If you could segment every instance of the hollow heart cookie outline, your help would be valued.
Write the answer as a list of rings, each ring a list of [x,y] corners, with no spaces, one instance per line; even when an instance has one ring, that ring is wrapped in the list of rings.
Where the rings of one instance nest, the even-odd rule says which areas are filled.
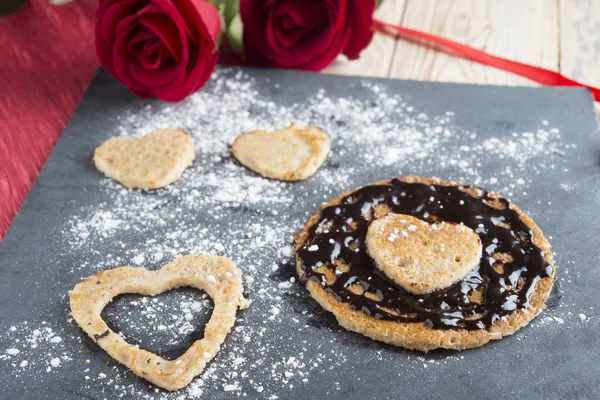
[[[243,295],[242,275],[236,265],[228,258],[211,255],[182,255],[156,272],[140,267],[122,267],[102,271],[85,279],[74,287],[70,294],[70,306],[73,317],[82,330],[114,359],[124,365],[137,375],[165,389],[172,391],[182,388],[203,371],[208,362],[215,356],[235,323],[237,310],[247,308],[249,304]],[[194,342],[186,352],[175,360],[167,360],[151,352],[128,343],[118,334],[111,330],[101,316],[102,309],[115,297],[121,294],[131,293],[152,296],[177,288],[186,286],[204,290],[213,299],[214,307],[211,317],[205,327],[204,337]]]

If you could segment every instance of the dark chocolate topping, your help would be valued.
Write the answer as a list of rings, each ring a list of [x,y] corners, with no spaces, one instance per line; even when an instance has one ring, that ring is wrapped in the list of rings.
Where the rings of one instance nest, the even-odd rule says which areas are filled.
[[[339,204],[324,208],[318,221],[311,227],[306,241],[297,252],[303,273],[301,279],[317,281],[340,301],[377,319],[405,322],[424,322],[434,329],[488,329],[496,320],[516,310],[530,307],[531,295],[540,279],[553,275],[553,267],[545,260],[543,251],[533,243],[533,233],[516,211],[509,208],[510,203],[506,199],[492,197],[482,190],[478,199],[465,191],[469,186],[445,186],[403,182],[395,179],[388,184],[366,186],[344,197]],[[412,294],[388,278],[375,265],[366,248],[365,239],[369,224],[375,217],[375,206],[386,205],[393,213],[410,215],[431,223],[444,221],[463,224],[474,230],[482,240],[482,257],[479,265],[462,280],[447,288],[421,295]],[[359,282],[370,297],[352,292],[349,287]],[[335,280],[327,279],[326,275],[335,276]],[[335,274],[327,273],[321,268],[326,268]]]

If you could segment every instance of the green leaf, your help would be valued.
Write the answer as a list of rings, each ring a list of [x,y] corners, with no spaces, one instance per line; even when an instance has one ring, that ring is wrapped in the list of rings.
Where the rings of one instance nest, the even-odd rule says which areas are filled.
[[[225,22],[228,26],[231,24],[235,17],[239,15],[239,4],[240,0],[225,0],[224,4],[225,4],[224,14]]]
[[[241,52],[243,48],[243,26],[240,15],[238,14],[234,16],[234,17],[228,27],[227,32],[229,43],[233,51],[237,52]]]
[[[222,41],[223,37],[223,30],[220,30],[218,36],[216,40],[215,47],[215,48],[214,52],[218,52],[221,46]]]
[[[383,1],[384,0],[377,0],[377,7],[379,7]]]

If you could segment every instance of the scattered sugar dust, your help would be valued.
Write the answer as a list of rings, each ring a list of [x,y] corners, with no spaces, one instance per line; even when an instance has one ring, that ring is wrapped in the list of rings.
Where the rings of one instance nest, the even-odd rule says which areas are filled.
[[[83,387],[110,397],[175,398],[200,397],[209,388],[219,387],[223,394],[277,399],[284,392],[307,385],[325,370],[341,368],[348,358],[335,348],[344,345],[338,326],[315,333],[310,324],[324,316],[296,280],[293,265],[293,237],[309,215],[323,202],[337,194],[368,181],[360,180],[358,172],[373,171],[372,180],[418,172],[437,171],[445,177],[493,189],[508,197],[525,197],[532,178],[547,169],[566,169],[559,156],[576,148],[563,142],[560,131],[542,120],[537,128],[498,139],[454,127],[454,113],[428,116],[381,85],[366,80],[359,85],[365,98],[340,98],[319,89],[302,103],[278,104],[263,99],[257,83],[242,72],[232,75],[219,69],[208,87],[178,105],[151,102],[142,110],[123,110],[113,117],[117,127],[105,135],[143,135],[158,127],[179,127],[193,135],[198,157],[179,182],[164,189],[147,193],[127,189],[106,178],[99,189],[99,204],[76,208],[62,230],[62,265],[77,281],[100,270],[123,265],[141,265],[155,269],[171,261],[177,254],[208,253],[231,257],[243,271],[247,296],[253,301],[250,309],[240,313],[234,329],[219,354],[200,377],[179,393],[170,394],[130,378],[131,373],[113,363],[97,372],[88,357],[80,334],[73,321],[54,315],[55,321],[33,326],[26,321],[0,334],[10,346],[0,350],[0,361],[11,365],[16,377],[43,372],[52,373],[76,362],[84,375]],[[258,128],[275,130],[293,121],[321,126],[332,138],[332,154],[313,179],[295,184],[268,180],[251,173],[234,161],[230,154],[231,143],[240,133]],[[131,337],[151,347],[165,340],[165,345],[175,345],[182,336],[193,334],[198,316],[210,309],[210,300],[200,295],[177,298],[179,305],[173,313],[173,302],[145,298],[127,300],[118,318]],[[410,354],[397,362],[404,372],[420,374],[424,368],[465,360],[461,354],[436,360]],[[538,325],[590,320],[587,309],[585,314],[567,312],[539,319]],[[493,175],[482,173],[491,162],[501,166]],[[64,294],[57,294],[55,301],[67,308]],[[274,84],[272,90],[285,90]]]

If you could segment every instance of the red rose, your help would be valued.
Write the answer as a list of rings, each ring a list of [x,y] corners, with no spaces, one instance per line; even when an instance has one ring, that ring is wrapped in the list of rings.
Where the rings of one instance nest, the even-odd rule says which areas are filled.
[[[220,18],[217,8],[205,0],[100,0],[97,12],[96,33],[96,50],[101,63],[110,74],[125,85],[135,94],[144,97],[156,97],[168,101],[179,101],[200,89],[210,77],[218,59],[216,44],[220,29]]]
[[[327,66],[341,53],[352,59],[358,58],[359,54],[371,41],[373,34],[372,26],[373,14],[376,7],[376,0],[240,0],[240,13],[244,27],[243,38],[245,54],[248,62],[253,65],[312,70],[320,70]]]

